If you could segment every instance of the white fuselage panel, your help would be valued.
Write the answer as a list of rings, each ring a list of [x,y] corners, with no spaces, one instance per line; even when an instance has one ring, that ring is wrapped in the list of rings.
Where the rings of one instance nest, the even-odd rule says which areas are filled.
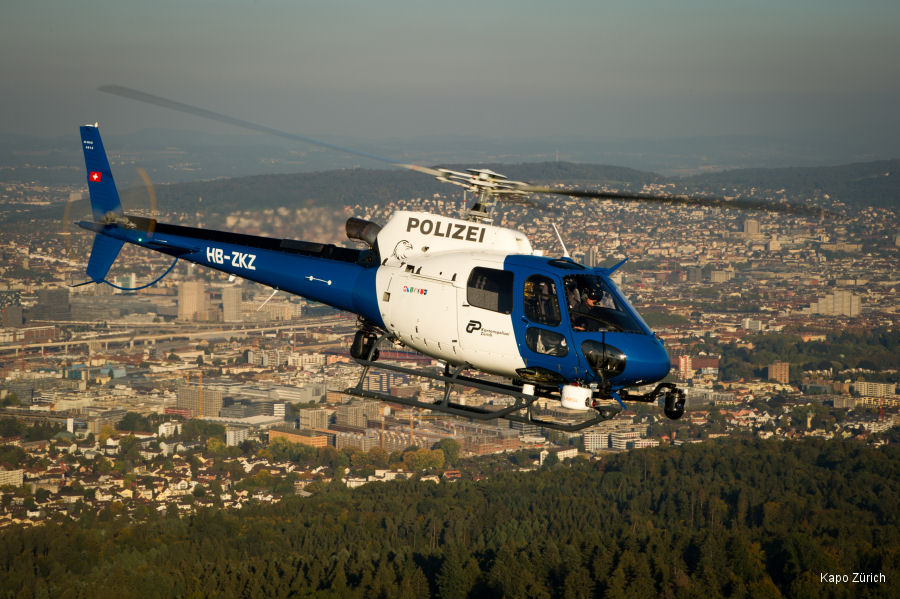
[[[421,352],[456,365],[467,363],[480,370],[505,376],[516,376],[516,370],[525,366],[517,346],[511,315],[469,305],[467,298],[467,283],[473,268],[482,267],[503,270],[505,257],[511,253],[531,253],[530,245],[523,234],[507,229],[419,213],[398,212],[378,235],[379,247],[384,257],[388,252],[388,243],[400,248],[384,260],[377,273],[376,282],[381,315],[387,329],[403,343]],[[440,223],[441,231],[455,229],[457,224],[478,227],[469,235],[477,240],[432,239],[428,234],[413,234],[415,226],[429,219]],[[515,252],[496,250],[477,238],[517,248]],[[404,227],[390,229],[391,223],[401,222]],[[393,236],[398,233],[406,236],[400,238]]]

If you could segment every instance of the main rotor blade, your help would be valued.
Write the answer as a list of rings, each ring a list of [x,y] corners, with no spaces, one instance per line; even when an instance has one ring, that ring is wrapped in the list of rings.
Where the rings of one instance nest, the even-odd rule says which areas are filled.
[[[326,148],[347,154],[358,156],[390,164],[397,167],[424,173],[433,176],[441,176],[440,172],[434,169],[417,165],[398,163],[390,159],[366,152],[340,146],[301,135],[284,131],[188,104],[176,101],[119,85],[105,85],[98,88],[99,91],[138,101],[220,122],[242,128]]]
[[[107,85],[98,87],[99,91],[220,122],[234,126],[312,145],[389,164],[395,167],[418,172],[435,177],[442,181],[465,187],[471,187],[475,190],[490,187],[497,196],[510,195],[518,196],[524,192],[596,199],[607,199],[624,202],[669,204],[689,206],[778,212],[782,213],[815,216],[834,215],[826,210],[798,205],[737,198],[729,199],[719,197],[678,195],[671,196],[555,188],[532,185],[517,181],[509,181],[501,175],[487,171],[472,170],[466,173],[411,164],[399,163],[381,156],[333,144],[259,124],[119,85]],[[519,196],[515,202],[527,205],[532,205]],[[479,177],[479,173],[487,173],[492,177]]]
[[[822,216],[832,214],[824,209],[795,204],[789,204],[760,200],[754,200],[741,198],[729,199],[711,196],[689,196],[685,195],[667,196],[637,193],[628,193],[556,188],[528,185],[519,188],[528,192],[594,199],[606,199],[623,202],[669,204],[684,206],[689,206],[776,212],[791,214],[815,216]]]

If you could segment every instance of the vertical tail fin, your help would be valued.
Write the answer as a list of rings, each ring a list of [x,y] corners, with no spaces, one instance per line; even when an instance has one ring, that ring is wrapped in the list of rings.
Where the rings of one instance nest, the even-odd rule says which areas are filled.
[[[91,204],[94,220],[101,223],[109,213],[118,216],[123,214],[123,210],[99,132],[97,124],[81,126],[80,130],[85,161]]]
[[[98,129],[96,125],[83,125],[80,129],[86,168],[90,199],[94,221],[101,224],[111,216],[120,216],[124,213]],[[86,273],[94,283],[102,283],[124,244],[121,240],[98,233],[94,241]]]

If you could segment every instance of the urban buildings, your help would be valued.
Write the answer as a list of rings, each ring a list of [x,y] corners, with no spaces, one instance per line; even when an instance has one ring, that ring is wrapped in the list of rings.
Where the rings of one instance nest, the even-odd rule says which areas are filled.
[[[184,281],[178,285],[178,320],[184,321],[207,320],[208,304],[208,299],[205,282],[200,281]]]
[[[812,303],[809,309],[811,314],[817,314],[833,316],[837,315],[851,317],[859,316],[861,305],[861,298],[846,290],[837,290],[832,293],[827,295]]]
[[[242,294],[242,289],[238,286],[229,286],[222,289],[223,320],[227,323],[237,322],[241,322]]]
[[[214,389],[206,388],[201,384],[193,384],[182,382],[177,386],[177,397],[176,408],[188,411],[192,417],[198,418],[207,417],[218,417],[223,405],[223,391]]]
[[[768,379],[777,381],[778,383],[789,384],[789,375],[790,363],[786,362],[777,361],[768,366]]]

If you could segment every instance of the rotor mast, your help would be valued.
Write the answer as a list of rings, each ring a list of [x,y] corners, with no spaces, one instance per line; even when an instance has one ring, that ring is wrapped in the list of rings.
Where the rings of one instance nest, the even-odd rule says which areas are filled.
[[[493,224],[493,211],[501,196],[505,199],[512,196],[521,196],[529,193],[520,188],[528,184],[522,182],[509,180],[506,176],[488,169],[481,169],[471,168],[463,172],[438,167],[440,174],[436,176],[439,181],[449,183],[463,187],[468,191],[472,192],[475,197],[473,204],[467,208],[467,219],[486,224]]]

